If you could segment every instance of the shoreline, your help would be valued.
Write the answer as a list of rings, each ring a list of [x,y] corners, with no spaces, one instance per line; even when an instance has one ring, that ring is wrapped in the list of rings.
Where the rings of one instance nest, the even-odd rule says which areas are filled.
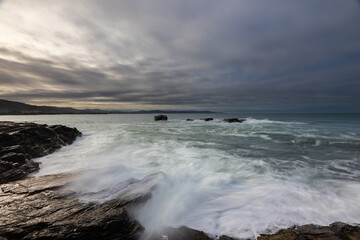
[[[99,204],[89,203],[82,203],[78,201],[79,195],[74,192],[64,191],[63,187],[71,183],[72,174],[59,174],[36,177],[25,177],[31,172],[38,171],[39,165],[30,159],[50,154],[64,145],[72,143],[81,134],[78,130],[59,125],[50,126],[42,124],[24,123],[0,122],[0,130],[1,156],[10,161],[12,168],[6,170],[9,181],[0,183],[0,237],[7,239],[36,239],[41,238],[62,239],[66,238],[79,239],[138,239],[145,230],[137,221],[130,218],[127,213],[126,208],[131,205],[141,204],[151,197],[151,192],[154,186],[150,186],[146,194],[131,194]],[[259,235],[258,240],[302,239],[337,239],[341,240],[360,239],[360,227],[342,223],[335,223],[328,226],[305,225],[298,227],[292,227],[271,235]],[[165,235],[171,240],[211,239],[206,233],[185,227],[179,228],[168,228],[147,237],[152,240],[163,239],[160,235]],[[147,176],[143,179],[137,180],[136,185],[148,182]],[[217,239],[226,240],[235,239],[226,236],[222,236]],[[115,225],[124,227],[115,229]],[[2,166],[10,166],[8,163]],[[20,168],[20,174],[16,174]],[[14,172],[17,177],[13,178]],[[2,169],[0,174],[4,174]],[[29,163],[32,168],[28,167]]]

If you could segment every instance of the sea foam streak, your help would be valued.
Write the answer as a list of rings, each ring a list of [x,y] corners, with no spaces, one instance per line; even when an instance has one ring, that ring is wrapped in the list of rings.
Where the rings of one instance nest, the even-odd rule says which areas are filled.
[[[74,170],[87,170],[86,174],[78,178],[72,188],[80,192],[100,192],[83,201],[104,201],[116,197],[138,180],[152,174],[157,187],[153,191],[152,197],[145,205],[131,212],[144,226],[149,232],[164,225],[178,226],[184,225],[204,231],[214,235],[223,234],[239,237],[255,237],[267,229],[274,230],[296,224],[328,224],[334,221],[360,222],[360,171],[358,149],[359,143],[356,139],[359,135],[359,129],[350,129],[343,131],[337,128],[330,129],[300,120],[293,121],[258,119],[248,119],[247,124],[226,124],[221,121],[207,122],[201,121],[187,122],[173,116],[172,121],[158,123],[152,121],[152,116],[144,116],[140,121],[138,116],[95,116],[95,120],[89,123],[85,117],[77,116],[77,127],[85,134],[81,139],[55,153],[39,159],[42,163],[41,169],[38,175]],[[352,132],[342,138],[340,132]],[[344,144],[326,144],[339,140]],[[137,186],[139,191],[146,191],[146,187]]]

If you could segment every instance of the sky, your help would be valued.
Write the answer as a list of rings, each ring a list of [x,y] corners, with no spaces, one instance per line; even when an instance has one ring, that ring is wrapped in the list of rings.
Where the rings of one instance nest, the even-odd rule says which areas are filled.
[[[205,110],[232,112],[360,112],[360,3],[355,0],[179,0],[30,0],[0,0],[0,98],[38,105],[67,106],[83,109],[88,108],[134,110],[144,109]]]

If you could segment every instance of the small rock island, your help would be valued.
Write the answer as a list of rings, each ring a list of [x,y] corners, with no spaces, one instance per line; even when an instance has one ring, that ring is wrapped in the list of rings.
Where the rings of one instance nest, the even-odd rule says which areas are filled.
[[[155,117],[154,115],[154,120],[157,121],[164,121],[168,120],[168,119],[167,115],[156,115]]]

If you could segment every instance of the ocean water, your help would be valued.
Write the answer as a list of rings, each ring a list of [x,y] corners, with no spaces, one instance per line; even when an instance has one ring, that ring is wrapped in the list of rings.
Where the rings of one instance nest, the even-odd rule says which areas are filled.
[[[34,175],[43,175],[69,171],[81,171],[72,188],[81,193],[103,191],[97,195],[82,199],[84,201],[105,201],[119,195],[135,179],[141,179],[151,174],[156,185],[150,200],[140,208],[131,210],[131,214],[142,223],[149,232],[163,226],[186,226],[204,231],[213,235],[225,234],[241,238],[256,238],[260,233],[271,232],[296,224],[312,223],[326,225],[335,221],[341,221],[360,224],[360,114],[209,114],[205,115],[185,114],[169,114],[169,122],[154,122],[151,114],[142,115],[75,115],[23,116],[0,116],[0,120],[23,121],[52,124],[62,124],[77,128],[84,134],[74,144],[64,147],[53,154],[37,159],[41,163],[41,170]],[[221,120],[230,117],[246,118],[245,123],[226,123]],[[206,122],[197,120],[203,117],[214,117],[214,121]],[[194,118],[194,122],[186,122],[186,118]],[[138,191],[144,191],[146,187],[138,186]]]

